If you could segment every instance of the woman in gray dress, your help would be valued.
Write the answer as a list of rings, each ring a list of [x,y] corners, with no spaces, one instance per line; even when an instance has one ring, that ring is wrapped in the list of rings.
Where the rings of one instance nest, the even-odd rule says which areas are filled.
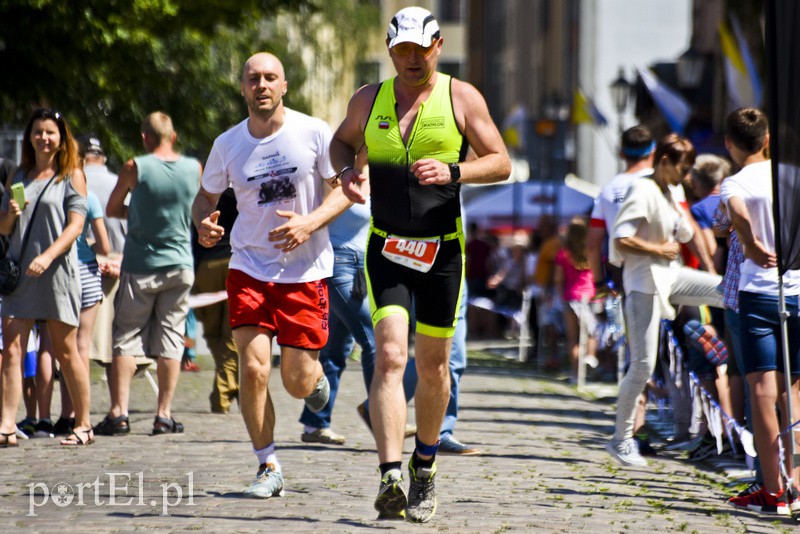
[[[73,433],[61,445],[86,445],[94,441],[89,415],[90,395],[88,366],[80,357],[77,345],[77,331],[81,301],[76,252],[73,244],[83,228],[86,212],[86,179],[79,165],[75,142],[61,114],[50,109],[37,109],[27,124],[23,138],[21,166],[7,185],[8,192],[14,183],[24,185],[25,203],[21,206],[7,194],[0,209],[0,234],[10,236],[9,256],[19,264],[22,273],[18,287],[3,299],[1,312],[3,344],[2,359],[2,419],[0,423],[0,447],[16,446],[15,419],[22,392],[20,364],[26,342],[35,320],[45,320],[50,334],[54,355],[59,363],[75,408],[76,420]],[[29,233],[26,246],[22,251],[22,243],[25,232]],[[35,217],[31,214],[38,199]]]

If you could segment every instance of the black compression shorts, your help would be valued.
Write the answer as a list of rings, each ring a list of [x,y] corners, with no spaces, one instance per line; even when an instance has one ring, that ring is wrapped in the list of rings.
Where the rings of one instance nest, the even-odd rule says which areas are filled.
[[[460,300],[463,296],[461,290],[464,265],[464,236],[462,232],[440,237],[438,252],[430,270],[424,273],[409,267],[392,262],[382,254],[387,237],[384,232],[372,228],[368,238],[365,265],[373,326],[386,316],[400,313],[409,318],[413,299],[415,307],[416,332],[433,337],[445,338],[453,336]]]

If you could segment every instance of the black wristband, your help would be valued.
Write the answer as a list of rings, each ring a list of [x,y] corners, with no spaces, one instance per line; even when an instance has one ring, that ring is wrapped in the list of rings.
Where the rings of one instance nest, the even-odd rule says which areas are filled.
[[[347,171],[350,170],[354,170],[354,167],[350,166],[347,166],[343,168],[336,176],[337,179],[340,179],[343,174]]]

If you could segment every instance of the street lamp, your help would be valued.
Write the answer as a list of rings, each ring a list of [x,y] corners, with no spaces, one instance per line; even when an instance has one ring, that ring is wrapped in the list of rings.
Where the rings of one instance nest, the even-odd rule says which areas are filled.
[[[688,89],[695,89],[699,87],[702,81],[706,60],[704,55],[697,51],[694,47],[691,47],[678,58],[676,67],[678,84],[683,88]]]
[[[620,66],[617,78],[611,83],[610,88],[611,94],[618,116],[618,142],[621,142],[622,135],[624,131],[623,116],[627,108],[632,87],[631,83],[626,78],[624,68]],[[620,159],[620,170],[623,170],[622,166],[622,162]]]

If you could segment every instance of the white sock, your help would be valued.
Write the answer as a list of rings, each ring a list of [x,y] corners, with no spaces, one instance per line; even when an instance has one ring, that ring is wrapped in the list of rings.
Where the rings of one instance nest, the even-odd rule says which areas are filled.
[[[276,453],[275,446],[274,442],[266,447],[260,450],[253,449],[253,451],[256,455],[259,461],[259,465],[266,464],[271,464],[275,466],[275,471],[281,472],[281,467],[277,459]]]
[[[304,432],[308,434],[311,434],[319,430],[321,428],[312,426],[304,425]]]

